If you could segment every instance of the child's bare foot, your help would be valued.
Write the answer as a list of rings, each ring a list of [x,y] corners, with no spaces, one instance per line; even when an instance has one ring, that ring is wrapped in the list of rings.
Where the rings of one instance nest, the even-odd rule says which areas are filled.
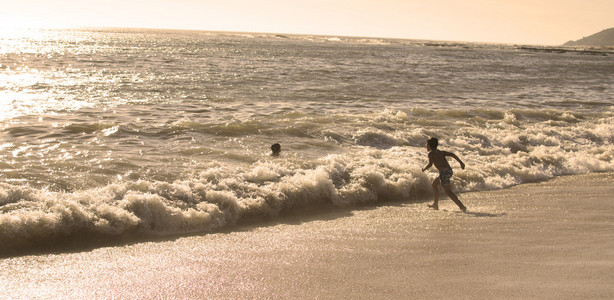
[[[430,204],[427,206],[435,210],[439,210],[438,205],[436,204]]]

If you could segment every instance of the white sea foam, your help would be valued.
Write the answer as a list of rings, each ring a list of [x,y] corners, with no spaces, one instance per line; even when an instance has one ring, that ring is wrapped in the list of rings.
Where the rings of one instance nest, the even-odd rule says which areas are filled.
[[[403,201],[429,198],[430,181],[436,174],[420,172],[420,167],[426,163],[424,148],[397,144],[408,144],[387,138],[384,148],[378,143],[367,145],[358,144],[354,151],[324,157],[312,168],[304,168],[283,158],[262,160],[243,168],[220,166],[204,170],[193,178],[170,183],[157,181],[116,182],[105,187],[68,193],[46,191],[6,184],[0,185],[0,200],[2,211],[0,218],[0,239],[6,242],[4,248],[85,233],[104,236],[123,235],[162,235],[207,232],[233,224],[245,217],[258,218],[277,215],[287,210],[294,210],[307,206],[321,206],[327,203],[344,206],[388,200]],[[462,128],[455,133],[441,138],[442,146],[459,154],[467,164],[467,170],[461,170],[455,166],[454,188],[460,192],[503,188],[526,182],[551,178],[558,175],[608,171],[614,170],[614,128],[611,116],[592,122],[579,122],[572,126],[562,127],[541,124],[522,128],[505,121],[491,128]],[[410,131],[408,135],[413,138],[414,132]]]

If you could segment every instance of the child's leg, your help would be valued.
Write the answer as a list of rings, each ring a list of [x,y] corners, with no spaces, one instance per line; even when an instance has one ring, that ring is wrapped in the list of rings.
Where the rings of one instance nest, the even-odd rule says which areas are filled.
[[[436,210],[438,210],[439,191],[438,187],[440,183],[440,179],[438,178],[436,178],[433,182],[432,184],[434,200],[433,204],[429,206]]]
[[[466,208],[463,204],[453,192],[452,192],[450,184],[446,184],[448,185],[443,185],[444,190],[449,197],[457,204],[462,211],[465,211],[466,209]]]

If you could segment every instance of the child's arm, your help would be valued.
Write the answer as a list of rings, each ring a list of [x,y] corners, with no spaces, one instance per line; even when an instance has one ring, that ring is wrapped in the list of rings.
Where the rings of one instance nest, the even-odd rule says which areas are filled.
[[[453,153],[449,152],[446,152],[445,155],[448,156],[449,156],[457,160],[459,163],[461,167],[461,169],[464,169],[465,168],[465,164],[460,160],[460,158]]]
[[[428,169],[433,165],[433,161],[432,161],[430,153],[429,152],[428,159],[429,157],[429,162],[426,167],[423,168],[422,171],[423,172]]]

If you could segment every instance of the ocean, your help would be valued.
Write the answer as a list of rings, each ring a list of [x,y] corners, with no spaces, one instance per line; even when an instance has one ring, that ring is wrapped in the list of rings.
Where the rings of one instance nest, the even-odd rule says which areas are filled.
[[[453,159],[453,191],[461,192],[494,190],[564,175],[614,171],[614,52],[566,52],[538,51],[511,45],[368,38],[217,32],[120,29],[84,29],[80,30],[33,30],[0,33],[0,241],[0,252],[38,249],[78,241],[121,241],[213,232],[227,229],[246,220],[271,220],[290,212],[333,207],[347,208],[389,202],[430,201],[430,183],[436,176],[435,169],[420,171],[427,163],[426,139],[437,136],[441,149],[456,153],[468,166],[462,171]],[[281,144],[281,156],[270,156],[272,143]]]

